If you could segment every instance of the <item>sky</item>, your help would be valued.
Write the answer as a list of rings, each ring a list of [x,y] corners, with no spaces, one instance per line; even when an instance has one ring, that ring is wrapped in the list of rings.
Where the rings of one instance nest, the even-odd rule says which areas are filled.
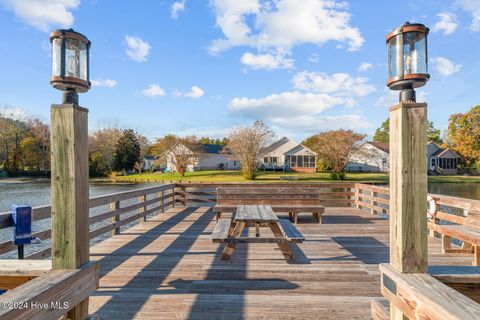
[[[90,72],[92,87],[89,92],[80,94],[80,105],[89,109],[89,129],[94,130],[107,127],[132,128],[152,139],[168,134],[220,137],[228,135],[232,128],[251,124],[256,120],[263,120],[278,136],[287,136],[300,141],[315,133],[338,128],[351,129],[371,136],[388,116],[388,109],[398,101],[398,92],[389,91],[385,85],[387,78],[385,35],[406,21],[423,23],[431,29],[428,39],[430,81],[417,91],[417,101],[427,102],[429,118],[438,129],[446,130],[450,113],[463,113],[480,103],[479,75],[480,67],[480,0],[359,1],[287,0],[182,0],[178,1],[156,0],[0,0],[0,107],[23,111],[30,116],[49,122],[51,103],[61,103],[61,92],[50,86],[51,60],[50,32],[58,28],[71,28],[87,36],[92,41]]]

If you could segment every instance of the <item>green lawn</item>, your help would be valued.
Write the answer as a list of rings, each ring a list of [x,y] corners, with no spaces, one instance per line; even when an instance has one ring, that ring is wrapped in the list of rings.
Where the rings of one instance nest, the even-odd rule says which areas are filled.
[[[134,174],[126,176],[119,176],[115,179],[122,181],[164,181],[186,181],[209,182],[248,182],[243,177],[239,171],[218,170],[220,171],[205,171],[187,172],[185,176],[181,177],[178,173],[152,173]],[[318,173],[268,172],[259,172],[254,182],[286,182],[293,181],[312,182],[335,181],[330,178],[330,174],[325,172]],[[388,174],[378,173],[347,173],[345,181],[380,182],[388,182]],[[480,177],[454,176],[430,176],[428,182],[475,182],[480,183]],[[283,180],[279,177],[296,177],[296,180]]]

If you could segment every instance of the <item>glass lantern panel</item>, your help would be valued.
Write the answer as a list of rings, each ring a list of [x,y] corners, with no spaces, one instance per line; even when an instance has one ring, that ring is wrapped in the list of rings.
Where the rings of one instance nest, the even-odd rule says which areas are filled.
[[[398,67],[397,61],[398,57],[398,40],[399,36],[394,36],[396,37],[391,38],[388,43],[388,77],[390,78],[397,77],[399,72]]]
[[[67,38],[66,40],[65,63],[65,76],[69,77],[80,78],[80,55],[81,47],[80,49],[81,42],[75,39]]]
[[[88,81],[87,76],[87,67],[88,69],[87,62],[87,46],[83,43],[81,43],[80,60],[80,79],[85,80],[83,81]]]
[[[404,75],[419,73],[427,73],[426,52],[426,43],[425,34],[421,32],[408,32],[404,34]]]
[[[54,38],[52,44],[52,76],[61,76],[61,39],[59,38]]]

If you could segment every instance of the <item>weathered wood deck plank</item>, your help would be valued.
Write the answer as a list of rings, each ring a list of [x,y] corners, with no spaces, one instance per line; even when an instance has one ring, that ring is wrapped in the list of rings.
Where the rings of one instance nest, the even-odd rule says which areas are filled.
[[[388,262],[388,221],[354,208],[327,208],[322,226],[307,217],[299,217],[298,229],[305,238],[305,242],[292,246],[296,261],[288,263],[275,243],[237,244],[235,253],[229,262],[220,260],[222,244],[211,243],[211,234],[215,225],[213,212],[208,207],[175,207],[91,247],[91,260],[98,260],[101,264],[100,288],[90,299],[90,313],[97,314],[103,319],[302,319],[370,319],[372,298],[381,297],[378,264]],[[470,265],[473,257],[453,254],[440,254],[441,241],[429,237],[429,265]],[[285,214],[278,214],[282,219],[289,216]],[[273,236],[266,232],[261,236]]]

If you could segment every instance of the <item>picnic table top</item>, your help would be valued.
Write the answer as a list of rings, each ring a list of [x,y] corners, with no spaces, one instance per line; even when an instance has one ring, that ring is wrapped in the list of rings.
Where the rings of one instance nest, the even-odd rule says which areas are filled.
[[[238,205],[236,211],[234,221],[255,222],[257,223],[276,222],[278,221],[278,217],[274,212],[271,206],[267,205]]]

